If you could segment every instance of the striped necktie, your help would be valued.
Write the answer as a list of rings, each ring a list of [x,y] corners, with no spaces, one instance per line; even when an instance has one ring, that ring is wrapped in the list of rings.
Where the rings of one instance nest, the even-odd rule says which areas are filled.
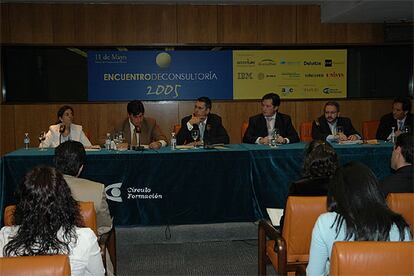
[[[131,145],[137,145],[137,131],[136,127],[134,127],[132,140]]]

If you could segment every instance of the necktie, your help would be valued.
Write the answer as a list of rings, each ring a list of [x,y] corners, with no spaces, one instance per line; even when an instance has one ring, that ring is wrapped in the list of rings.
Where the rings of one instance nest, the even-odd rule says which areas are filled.
[[[399,125],[398,129],[401,131],[403,131],[404,122],[403,121],[399,121],[398,123]]]
[[[133,135],[131,145],[137,145],[137,131],[136,126],[133,131]]]
[[[271,121],[272,123],[272,117],[266,117],[267,123],[268,134],[271,135],[273,127]]]
[[[200,122],[199,125],[200,140],[203,140],[205,127],[204,126],[204,122]]]

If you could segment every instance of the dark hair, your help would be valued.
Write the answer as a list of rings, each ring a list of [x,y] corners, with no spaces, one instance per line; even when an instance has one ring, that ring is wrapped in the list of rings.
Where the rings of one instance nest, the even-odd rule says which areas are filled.
[[[413,137],[412,133],[402,133],[397,137],[395,145],[395,148],[400,147],[401,149],[401,153],[405,160],[405,162],[412,164],[413,162]]]
[[[197,101],[205,103],[205,105],[206,109],[210,109],[212,108],[212,104],[211,100],[207,97],[203,96],[205,97],[199,97],[197,100]]]
[[[86,153],[84,147],[81,142],[70,140],[61,144],[55,148],[55,155],[54,159],[55,167],[61,172],[68,175],[75,176],[77,175],[81,166],[85,164],[86,157]]]
[[[340,106],[338,102],[334,101],[329,101],[325,104],[324,108],[324,112],[327,106],[335,106],[337,110],[338,113],[340,110]]]
[[[142,102],[138,100],[134,100],[130,102],[129,102],[127,106],[127,110],[128,114],[133,115],[137,115],[141,113],[144,114],[145,112],[144,106]]]
[[[402,98],[396,98],[394,99],[393,104],[396,103],[401,103],[402,105],[402,107],[403,111],[407,111],[410,112],[411,110],[411,102],[409,98],[405,98],[401,97]]]
[[[275,106],[280,106],[280,102],[281,102],[279,95],[275,93],[269,93],[267,94],[262,97],[262,101],[270,99],[272,100],[272,105]]]
[[[55,254],[70,254],[69,243],[73,241],[77,242],[77,236],[75,226],[82,226],[82,221],[78,204],[73,198],[70,190],[61,173],[54,168],[43,166],[35,168],[26,174],[24,180],[18,189],[17,193],[18,201],[13,218],[13,223],[19,226],[17,233],[7,244],[3,249],[4,256],[25,256]],[[63,232],[62,237],[58,237],[57,233],[61,228]]]
[[[346,226],[345,236],[345,240],[352,239],[362,241],[385,241],[389,240],[389,232],[394,222],[398,228],[401,241],[405,236],[405,229],[410,227],[401,215],[393,212],[387,205],[383,196],[378,188],[378,180],[370,169],[364,164],[357,162],[351,162],[338,169],[328,189],[328,193],[327,202],[329,211],[338,213],[331,227],[336,226],[336,233],[338,234],[344,222]]]
[[[328,177],[333,176],[335,172],[339,166],[338,158],[336,153],[332,146],[328,143],[320,140],[313,140],[308,146],[305,151],[304,170],[304,175],[308,177]]]
[[[71,110],[74,115],[74,111],[72,107],[68,105],[63,105],[65,106],[60,107],[58,111],[57,112],[57,123],[58,123],[62,122],[60,120],[60,116],[61,118],[67,109]]]

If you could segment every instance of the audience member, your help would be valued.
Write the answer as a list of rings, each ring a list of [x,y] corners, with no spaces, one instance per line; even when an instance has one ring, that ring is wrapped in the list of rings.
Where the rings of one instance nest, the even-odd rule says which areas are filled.
[[[315,224],[312,235],[309,263],[307,267],[307,275],[328,275],[330,265],[329,260],[334,242],[337,241],[412,241],[412,234],[409,225],[400,214],[395,213],[389,209],[382,195],[378,188],[378,182],[372,171],[366,166],[357,162],[350,162],[342,168],[338,169],[331,183],[328,188],[327,207],[329,212],[320,215]]]
[[[381,190],[385,197],[390,193],[410,193],[414,192],[413,173],[413,135],[409,133],[402,133],[396,138],[396,142],[394,146],[391,158],[391,167],[395,172],[391,175],[387,177],[381,182],[379,186]]]
[[[57,115],[58,120],[56,124],[49,127],[49,131],[46,133],[45,140],[41,142],[39,146],[44,148],[49,147],[53,148],[66,141],[71,140],[77,141],[82,143],[85,147],[89,147],[93,146],[83,131],[81,125],[73,124],[74,116],[74,111],[71,106],[65,105],[58,110]]]
[[[167,145],[167,138],[162,132],[155,119],[148,117],[144,116],[145,111],[144,106],[142,102],[138,100],[135,100],[128,103],[127,108],[128,118],[124,121],[122,129],[128,144],[135,146],[138,145],[147,145],[153,149],[158,149]]]
[[[74,141],[67,141],[59,145],[55,150],[55,167],[62,173],[65,180],[70,188],[73,197],[78,201],[90,201],[94,203],[97,216],[98,235],[102,235],[102,234],[110,231],[112,227],[112,221],[107,201],[106,200],[105,187],[103,184],[79,177],[83,169],[86,162],[86,153],[81,143]]]
[[[331,178],[339,166],[337,154],[329,143],[319,140],[313,140],[308,146],[305,152],[304,167],[303,177],[290,184],[288,196],[323,196],[327,195],[328,187]],[[280,227],[282,230],[284,216],[282,216],[280,223]]]
[[[290,116],[278,112],[280,104],[280,97],[274,93],[270,93],[263,96],[261,101],[262,113],[249,118],[249,124],[243,138],[243,143],[258,144],[269,144],[273,132],[276,128],[279,134],[276,142],[282,144],[299,142],[299,137],[292,123]]]
[[[199,97],[195,103],[194,110],[194,114],[184,117],[181,121],[181,126],[180,130],[177,135],[177,144],[180,145],[184,144],[199,145],[203,143],[208,144],[216,144],[220,143],[227,144],[229,143],[229,137],[226,130],[223,126],[221,117],[217,115],[210,112],[212,107],[211,100],[207,97]],[[196,141],[194,141],[191,135],[192,129],[200,131],[198,137]]]
[[[330,101],[325,104],[324,109],[324,114],[314,121],[312,125],[312,137],[313,139],[330,141],[344,141],[349,140],[353,141],[361,139],[361,135],[355,130],[350,119],[345,117],[340,117],[340,107],[338,102]]]
[[[390,140],[391,137],[392,127],[394,127],[394,132],[396,137],[407,129],[410,133],[412,130],[414,119],[414,115],[411,111],[411,103],[410,99],[406,98],[395,98],[392,107],[392,112],[384,115],[381,119],[378,129],[377,128],[376,138],[380,140]]]
[[[26,174],[23,182],[18,188],[18,201],[14,215],[14,226],[5,226],[0,231],[0,257],[28,256],[41,255],[67,254],[69,257],[72,276],[95,275],[104,275],[105,273],[99,248],[95,234],[90,228],[82,228],[82,220],[78,204],[73,198],[70,190],[61,173],[50,167],[37,167]]]

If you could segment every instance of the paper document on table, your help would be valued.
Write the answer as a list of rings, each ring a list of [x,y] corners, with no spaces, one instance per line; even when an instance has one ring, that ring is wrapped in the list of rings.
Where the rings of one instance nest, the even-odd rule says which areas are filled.
[[[270,208],[266,208],[268,214],[271,220],[273,226],[279,226],[280,224],[280,220],[284,212],[284,209]]]
[[[362,140],[358,140],[350,141],[352,140],[348,140],[344,141],[341,141],[337,144],[342,145],[351,145],[358,144],[362,144],[363,142]]]

